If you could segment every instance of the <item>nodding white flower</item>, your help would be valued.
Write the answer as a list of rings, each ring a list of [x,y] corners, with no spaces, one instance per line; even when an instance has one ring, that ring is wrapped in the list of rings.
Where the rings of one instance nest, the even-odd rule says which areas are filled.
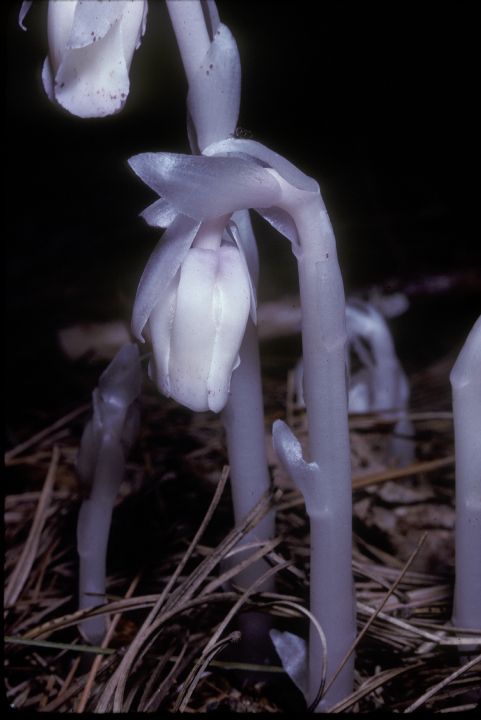
[[[103,117],[120,111],[124,105],[129,92],[129,71],[134,51],[139,45],[144,32],[147,12],[147,0],[117,0],[113,2],[106,0],[48,0],[48,32],[49,54],[44,63],[42,74],[43,85],[48,96],[74,115],[81,117]],[[19,16],[21,25],[30,5],[24,2]]]
[[[238,354],[250,312],[255,323],[256,250],[253,235],[243,231],[243,210],[254,208],[298,246],[297,228],[286,210],[286,197],[291,187],[294,196],[319,196],[318,184],[299,171],[285,159],[256,142],[232,139],[211,145],[200,155],[183,155],[167,153],[145,153],[129,159],[130,167],[162,197],[141,213],[148,223],[167,229],[148,262],[140,281],[133,309],[132,328],[134,335],[142,342],[145,327],[152,342],[154,357],[150,372],[161,392],[196,411],[209,409],[219,413],[227,402],[231,375],[238,363]]]

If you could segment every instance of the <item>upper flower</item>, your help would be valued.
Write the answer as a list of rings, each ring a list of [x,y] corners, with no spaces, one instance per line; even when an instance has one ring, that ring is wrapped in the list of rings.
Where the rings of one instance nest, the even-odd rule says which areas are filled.
[[[121,111],[129,92],[129,71],[134,51],[139,45],[144,32],[147,12],[147,0],[117,0],[113,2],[106,0],[49,0],[48,11],[48,28],[49,54],[45,61],[42,72],[42,78],[45,90],[52,101],[56,101],[69,112],[80,117],[101,117]],[[21,24],[31,4],[23,3],[20,15]]]

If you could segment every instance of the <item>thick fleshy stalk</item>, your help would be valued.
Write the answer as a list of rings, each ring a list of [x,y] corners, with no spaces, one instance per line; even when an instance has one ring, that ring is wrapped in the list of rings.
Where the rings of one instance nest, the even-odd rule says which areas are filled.
[[[222,413],[222,419],[225,429],[229,461],[234,517],[236,523],[240,523],[270,487],[270,482],[265,445],[265,431],[259,351],[257,333],[254,323],[249,318],[240,351],[240,364],[232,373],[229,399]],[[201,4],[200,0],[167,0],[167,5],[180,51],[192,98],[199,86],[199,70],[211,46],[211,39],[220,23],[214,2]],[[238,228],[241,235],[249,237],[249,246],[254,256],[249,264],[256,283],[257,277],[257,251],[248,212],[243,210],[237,217]],[[270,513],[244,540],[244,544],[253,540],[264,541],[273,537],[275,522],[274,514]],[[265,561],[259,561],[234,579],[245,588],[254,582],[267,568]],[[212,128],[212,118],[200,134],[200,127],[196,128],[199,145],[203,149],[202,137],[209,138],[210,142],[224,140],[222,136],[214,137],[215,133],[223,130]],[[237,101],[233,99],[230,114],[226,105],[220,115],[226,116],[226,124],[238,113]],[[197,97],[198,117],[202,116],[202,106],[209,100],[206,96]],[[263,590],[274,588],[272,580]],[[232,63],[233,51],[230,47],[229,56]],[[211,27],[207,28],[206,17],[210,20]],[[210,71],[206,68],[207,77]]]
[[[453,623],[458,627],[481,630],[481,316],[471,330],[450,374],[453,402],[456,473],[455,563],[455,583],[453,617]]]
[[[307,512],[310,518],[311,542],[310,609],[324,630],[327,646],[327,679],[328,683],[355,638],[355,612],[352,567],[352,488],[348,423],[348,398],[346,368],[346,347],[347,343],[344,288],[338,262],[334,233],[320,193],[301,194],[284,182],[285,194],[284,206],[295,222],[299,240],[297,254],[302,316],[302,336],[304,367],[304,390],[309,432],[309,467],[318,467],[310,482],[300,481],[298,473],[291,467],[291,475],[305,496]],[[311,626],[308,667],[308,702],[313,703],[318,689],[323,657],[322,645],[317,631]],[[354,660],[352,656],[315,710],[322,712],[352,692]],[[282,453],[282,443],[276,442],[276,449]]]

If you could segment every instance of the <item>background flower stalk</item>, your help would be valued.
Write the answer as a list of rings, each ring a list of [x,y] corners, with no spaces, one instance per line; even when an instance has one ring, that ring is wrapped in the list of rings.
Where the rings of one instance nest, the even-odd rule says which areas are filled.
[[[471,330],[451,371],[450,378],[452,393],[454,421],[456,482],[455,505],[456,509],[455,530],[455,582],[453,616],[453,624],[458,627],[481,630],[481,315]]]

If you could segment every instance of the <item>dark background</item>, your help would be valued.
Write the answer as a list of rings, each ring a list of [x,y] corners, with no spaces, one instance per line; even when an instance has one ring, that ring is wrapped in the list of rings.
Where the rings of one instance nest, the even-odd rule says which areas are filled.
[[[424,282],[427,276],[458,273],[469,278],[452,291],[414,298],[410,311],[393,324],[404,364],[422,365],[461,343],[481,309],[479,230],[479,138],[479,41],[475,34],[475,2],[304,2],[218,0],[219,15],[237,39],[243,70],[240,126],[318,180],[334,226],[347,294],[377,282],[402,287]],[[6,54],[5,211],[7,268],[6,397],[9,419],[7,444],[23,440],[29,422],[40,426],[90,398],[91,381],[81,385],[57,347],[56,330],[78,322],[129,319],[138,279],[159,234],[137,216],[155,197],[130,171],[126,158],[143,151],[188,152],[185,128],[186,83],[166,8],[161,0],[151,0],[146,35],[132,62],[130,95],[123,111],[115,117],[87,120],[76,119],[48,101],[40,81],[41,66],[47,51],[46,2],[37,0],[26,19],[27,33],[17,26],[19,3],[10,3],[4,25]],[[297,291],[295,265],[288,243],[260,220],[255,220],[261,256],[261,301]]]

